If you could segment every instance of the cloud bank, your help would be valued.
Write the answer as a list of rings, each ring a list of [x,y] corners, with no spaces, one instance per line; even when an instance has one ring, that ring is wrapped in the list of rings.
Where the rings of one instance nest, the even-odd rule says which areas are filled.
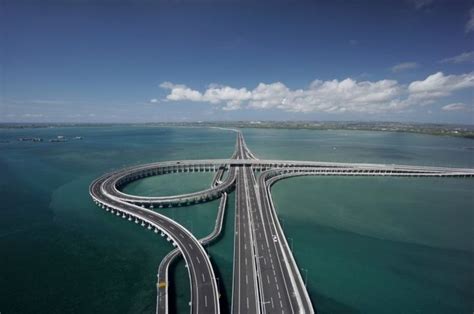
[[[291,89],[281,82],[269,83],[260,83],[253,89],[242,88],[213,84],[203,91],[195,90],[185,85],[168,82],[164,82],[160,86],[168,91],[165,101],[180,101],[203,102],[218,106],[225,110],[235,110],[243,108],[262,109],[278,109],[290,112],[313,112],[340,113],[347,112],[372,114],[386,112],[401,112],[414,105],[421,105],[428,104],[439,98],[450,96],[454,91],[474,87],[474,72],[458,75],[446,75],[440,71],[420,81],[414,81],[407,85],[400,84],[395,80],[363,81],[359,82],[349,77],[343,80],[331,80],[327,81],[315,80],[305,88],[299,89]]]

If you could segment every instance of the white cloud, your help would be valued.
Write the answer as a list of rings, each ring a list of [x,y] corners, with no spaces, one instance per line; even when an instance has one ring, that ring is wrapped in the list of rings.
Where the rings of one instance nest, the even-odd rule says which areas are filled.
[[[441,72],[438,72],[429,76],[424,81],[413,81],[408,87],[408,91],[410,92],[410,96],[416,99],[433,99],[448,96],[454,91],[467,88],[474,87],[474,72],[458,75],[445,75]]]
[[[252,91],[253,97],[249,103],[249,107],[261,109],[272,108],[278,108],[286,111],[297,112],[367,112],[373,113],[386,110],[388,106],[394,105],[390,102],[400,94],[400,89],[397,81],[383,80],[376,82],[370,82],[366,81],[360,82],[348,78],[341,81],[336,80],[328,81],[323,81],[317,80],[312,82],[308,89],[303,89],[291,90],[282,83],[265,84],[261,83]]]
[[[170,101],[187,100],[199,102],[209,102],[212,104],[227,103],[229,110],[238,109],[241,102],[250,99],[251,93],[245,88],[238,89],[226,86],[211,84],[204,93],[191,89],[185,85],[174,84],[169,82],[163,82],[160,86],[171,91],[171,93],[166,96],[166,99]]]
[[[468,106],[463,103],[454,103],[443,106],[441,109],[444,111],[470,111],[472,110],[472,106]]]
[[[188,100],[195,101],[202,101],[202,94],[199,92],[191,89],[184,85],[176,84],[174,84],[170,82],[165,82],[161,84],[160,83],[160,87],[171,90],[171,94],[167,95],[166,99],[172,101]]]
[[[458,55],[453,57],[447,58],[441,60],[440,63],[457,63],[455,64],[461,63],[474,62],[474,51],[469,51],[471,52],[464,52]]]
[[[407,70],[413,69],[419,67],[419,65],[415,62],[406,62],[395,65],[391,68],[392,72],[396,72],[395,73]]]
[[[245,88],[236,89],[228,86],[211,85],[202,96],[203,101],[207,101],[211,103],[215,104],[223,102],[232,103],[234,106],[241,103],[243,101],[250,99],[251,93]]]
[[[470,9],[469,15],[469,19],[465,27],[465,31],[468,32],[474,31],[474,7]]]
[[[364,81],[359,81],[349,78],[340,81],[336,80],[325,81],[315,80],[306,88],[296,89],[291,89],[281,82],[269,83],[259,83],[252,91],[245,88],[236,88],[228,86],[210,85],[205,91],[201,92],[182,85],[166,82],[161,85],[164,89],[169,89],[169,94],[165,97],[169,101],[182,101],[205,102],[218,106],[224,110],[236,110],[242,108],[265,109],[278,109],[290,112],[324,112],[331,113],[352,112],[363,113],[400,112],[413,105],[430,103],[440,97],[449,96],[453,91],[474,86],[474,73],[458,75],[445,75],[440,71],[421,81],[415,81],[408,85],[403,85],[394,80]]]
[[[158,99],[154,98],[152,100],[151,98],[149,102],[152,103],[157,103],[160,101]]]

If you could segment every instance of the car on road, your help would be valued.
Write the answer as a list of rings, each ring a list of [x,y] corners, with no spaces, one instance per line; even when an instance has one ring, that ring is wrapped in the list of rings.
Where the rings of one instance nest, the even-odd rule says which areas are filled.
[[[273,240],[274,242],[278,242],[278,239],[276,235],[273,235]]]

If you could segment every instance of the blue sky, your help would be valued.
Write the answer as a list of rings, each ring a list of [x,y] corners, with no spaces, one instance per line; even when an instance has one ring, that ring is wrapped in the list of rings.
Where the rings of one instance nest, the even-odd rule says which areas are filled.
[[[4,0],[0,18],[1,40],[1,74],[0,122],[135,122],[235,120],[376,120],[461,123],[473,124],[474,56],[474,1],[423,0],[391,1],[210,1],[202,0],[160,1],[90,1],[84,0],[44,1]]]

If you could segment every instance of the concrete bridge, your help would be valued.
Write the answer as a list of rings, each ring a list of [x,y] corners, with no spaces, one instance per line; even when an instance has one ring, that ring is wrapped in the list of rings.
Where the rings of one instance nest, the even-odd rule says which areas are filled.
[[[277,168],[290,172],[301,172],[301,169],[307,169],[307,172],[319,173],[323,175],[390,175],[409,176],[470,177],[474,175],[472,169],[465,169],[400,165],[363,164],[337,163],[301,161],[266,160],[244,159],[220,159],[214,160],[177,161],[154,163],[130,168],[110,174],[106,181],[106,185],[110,188],[108,192],[123,201],[151,208],[160,207],[183,206],[213,200],[220,197],[224,193],[232,191],[235,187],[235,169],[239,167],[250,167],[255,171],[264,171]],[[124,186],[133,181],[152,176],[174,173],[187,173],[190,172],[217,172],[210,188],[197,192],[171,196],[151,197],[130,195],[120,191]],[[225,180],[217,184],[226,170],[228,173]]]
[[[222,224],[228,193],[236,189],[236,209],[234,241],[234,259],[232,305],[232,313],[314,313],[315,311],[296,263],[279,222],[271,196],[271,187],[276,181],[295,176],[387,176],[410,177],[453,177],[470,178],[474,176],[474,169],[357,163],[341,163],[310,161],[258,160],[247,146],[241,132],[232,129],[238,134],[234,152],[230,159],[167,161],[135,166],[106,174],[92,182],[88,192],[98,206],[117,216],[140,225],[162,236],[176,248],[164,258],[158,270],[157,299],[157,313],[168,313],[169,266],[180,254],[185,260],[188,271],[191,292],[190,313],[220,313],[219,292],[211,262],[204,246],[217,238],[222,230]],[[146,197],[126,194],[121,189],[130,182],[151,176],[175,173],[189,173],[194,172],[216,172],[209,188],[198,192],[162,197]],[[184,206],[216,199],[222,197],[213,232],[199,241],[183,226],[159,213],[159,207]]]

